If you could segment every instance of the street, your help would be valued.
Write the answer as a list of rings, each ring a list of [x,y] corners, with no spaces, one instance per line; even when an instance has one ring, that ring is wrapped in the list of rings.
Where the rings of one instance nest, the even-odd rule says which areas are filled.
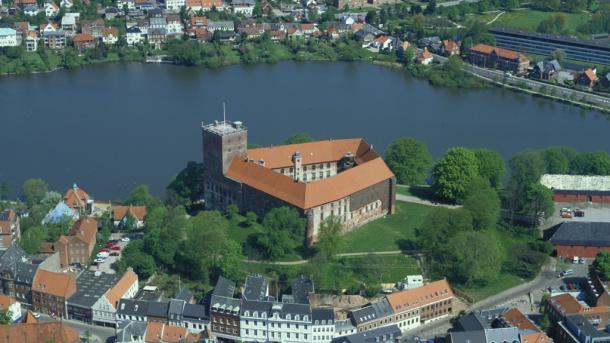
[[[570,283],[577,283],[584,282],[588,272],[588,264],[561,264],[555,259],[551,259],[534,280],[509,289],[503,292],[483,300],[474,304],[467,309],[467,312],[477,310],[507,307],[516,307],[525,313],[536,313],[543,295],[551,287],[555,292],[560,292],[560,287]],[[422,326],[411,331],[404,336],[407,337],[419,337],[426,338],[438,336],[443,336],[451,329],[450,318],[444,318],[444,319]],[[574,273],[568,277],[562,278],[557,277],[558,273],[567,269],[573,269]]]
[[[81,338],[86,338],[86,332],[89,332],[91,335],[89,341],[90,343],[94,343],[113,342],[115,334],[115,329],[110,327],[106,327],[87,324],[79,321],[69,320],[62,320],[62,322],[68,325],[76,330],[80,334]],[[41,314],[37,321],[44,322],[57,321],[57,319],[52,318],[45,314]]]

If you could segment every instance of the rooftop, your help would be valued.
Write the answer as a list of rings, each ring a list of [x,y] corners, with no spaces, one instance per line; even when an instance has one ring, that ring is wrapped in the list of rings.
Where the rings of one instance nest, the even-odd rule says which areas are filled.
[[[82,272],[78,277],[76,281],[77,286],[77,290],[68,300],[68,304],[88,308],[94,304],[111,288],[118,282],[119,278],[118,274],[107,274],[99,272],[87,271]]]
[[[268,296],[268,291],[269,281],[265,278],[260,275],[248,275],[246,279],[244,287],[243,298],[247,300],[263,300]]]
[[[546,34],[530,31],[521,30],[512,28],[504,27],[493,27],[489,29],[490,34],[491,33],[514,35],[519,35],[534,38],[553,41],[557,42],[574,44],[592,48],[610,49],[610,45],[607,41],[599,40],[584,40],[572,37]]]
[[[215,121],[207,125],[202,123],[202,129],[221,136],[229,135],[245,131],[248,129],[239,121],[232,122],[230,121],[224,120],[222,121]],[[216,22],[217,26],[220,22]]]
[[[449,284],[446,280],[439,280],[420,287],[391,294],[386,296],[395,313],[396,312],[401,312],[412,308],[416,308],[434,302],[451,298],[453,297],[453,292]]]
[[[558,227],[549,240],[554,245],[574,245],[585,246],[610,247],[610,222],[563,222]]]
[[[596,176],[574,175],[548,174],[543,174],[540,180],[541,184],[553,190],[573,190],[588,191],[610,191],[610,176]]]
[[[334,338],[330,343],[377,343],[394,342],[402,338],[402,334],[400,329],[397,325],[393,324],[394,325],[385,326],[346,336]]]

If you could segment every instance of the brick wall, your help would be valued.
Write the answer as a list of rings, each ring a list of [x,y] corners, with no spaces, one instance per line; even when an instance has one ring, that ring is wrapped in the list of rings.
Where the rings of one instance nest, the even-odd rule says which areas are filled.
[[[610,203],[610,195],[594,195],[585,193],[579,194],[553,193],[553,202],[584,202],[605,203]]]
[[[610,251],[610,247],[596,247],[578,246],[574,246],[556,245],[555,249],[557,253],[557,256],[566,258],[570,259],[574,257],[574,256],[588,258],[594,258],[600,250]]]

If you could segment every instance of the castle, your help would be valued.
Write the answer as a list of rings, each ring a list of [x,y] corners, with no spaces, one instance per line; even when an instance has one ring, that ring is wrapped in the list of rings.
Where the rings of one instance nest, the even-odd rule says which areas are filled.
[[[273,207],[288,206],[296,208],[307,221],[306,239],[309,244],[315,241],[321,224],[332,215],[340,219],[345,231],[395,212],[395,178],[379,154],[363,139],[324,140],[305,143],[251,149],[247,148],[247,128],[239,121],[232,122],[224,120],[202,125],[204,197],[206,209],[224,210],[229,204],[236,204],[241,212],[252,211],[263,217]]]

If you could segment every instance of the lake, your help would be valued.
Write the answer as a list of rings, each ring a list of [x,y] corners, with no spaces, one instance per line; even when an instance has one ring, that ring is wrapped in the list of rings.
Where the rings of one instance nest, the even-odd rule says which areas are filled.
[[[249,142],[262,145],[278,144],[293,133],[306,132],[319,139],[363,137],[381,152],[397,136],[413,136],[425,142],[436,158],[451,146],[484,147],[499,151],[506,158],[524,149],[560,145],[570,146],[581,150],[610,150],[610,121],[605,114],[497,88],[473,90],[435,88],[424,81],[411,78],[403,72],[365,63],[303,63],[286,62],[273,65],[244,66],[238,65],[216,70],[175,66],[132,63],[88,66],[78,70],[0,78],[0,111],[2,118],[0,144],[4,149],[4,157],[0,163],[0,181],[8,180],[16,194],[22,182],[29,177],[41,177],[54,189],[62,192],[76,182],[96,199],[121,199],[138,184],[148,184],[155,195],[161,195],[165,186],[190,160],[201,160],[200,123],[222,118],[222,102],[227,104],[227,119],[243,121],[249,130]]]

